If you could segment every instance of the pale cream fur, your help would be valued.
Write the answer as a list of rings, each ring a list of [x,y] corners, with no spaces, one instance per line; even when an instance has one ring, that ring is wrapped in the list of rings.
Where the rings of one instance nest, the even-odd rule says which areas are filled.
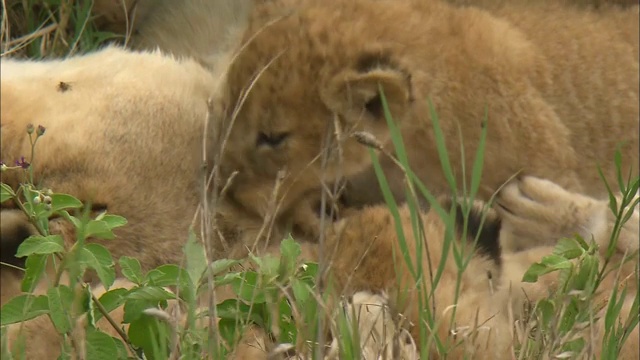
[[[243,0],[237,1],[197,0],[95,0],[92,10],[96,17],[96,23],[99,27],[125,36],[127,44],[136,49],[158,49],[175,55],[188,56],[210,65],[214,62],[220,47],[229,45],[236,41],[237,34],[243,30],[246,25],[246,19],[254,3],[266,2],[270,0]],[[508,0],[445,0],[451,4],[476,6],[488,9],[494,9],[506,4],[532,6],[554,4],[560,3],[566,6],[576,6],[592,7],[602,11],[612,5],[630,6],[638,3],[634,0],[566,0],[558,1],[542,0],[526,1]],[[293,6],[306,0],[294,0],[290,1]],[[421,0],[425,1],[441,1],[439,0]]]
[[[96,212],[103,211],[124,216],[130,224],[115,230],[116,240],[102,241],[116,259],[123,255],[137,255],[146,269],[168,263],[179,263],[181,256],[180,250],[198,210],[203,180],[203,136],[207,118],[207,101],[215,92],[216,76],[191,60],[179,60],[154,52],[132,52],[113,47],[91,54],[57,61],[27,62],[6,59],[1,62],[1,157],[9,166],[23,155],[31,163],[29,141],[25,130],[28,123],[46,127],[45,135],[38,140],[33,169],[37,185],[62,193],[68,193],[92,205]],[[53,219],[50,226],[53,232],[64,234],[69,244],[76,239],[69,224],[61,219]],[[23,175],[17,171],[6,171],[1,174],[2,182],[16,188]],[[12,220],[4,216],[6,202],[3,206],[2,228]],[[66,90],[60,89],[60,83],[69,84]],[[210,130],[207,137],[214,137]]]
[[[321,182],[352,176],[346,195],[347,204],[357,206],[382,202],[367,150],[348,134],[367,130],[392,150],[378,94],[378,84],[384,88],[391,113],[402,131],[412,169],[433,193],[449,192],[436,149],[428,98],[433,101],[443,132],[458,188],[463,186],[462,165],[464,161],[468,183],[486,111],[488,128],[480,199],[485,200],[517,172],[543,177],[591,196],[602,197],[606,192],[595,166],[600,165],[609,181],[615,180],[614,151],[622,142],[623,173],[638,174],[638,8],[614,15],[558,7],[504,7],[494,14],[479,9],[454,7],[437,1],[331,1],[306,1],[287,11],[277,4],[257,5],[240,50],[229,71],[227,93],[227,125],[235,118],[222,166],[226,174],[239,170],[229,194],[233,200],[264,215],[278,170],[287,170],[280,196],[283,214]],[[402,171],[384,155],[381,161],[396,197],[404,197]],[[329,159],[323,172],[321,153],[325,143],[330,144]],[[465,156],[460,156],[460,135],[464,144]],[[305,213],[297,208],[292,214]]]

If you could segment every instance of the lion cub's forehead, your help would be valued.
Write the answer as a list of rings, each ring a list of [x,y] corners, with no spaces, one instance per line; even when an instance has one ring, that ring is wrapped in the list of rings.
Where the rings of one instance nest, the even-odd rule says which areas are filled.
[[[254,14],[249,28],[245,34],[238,54],[229,71],[230,84],[236,96],[258,76],[274,100],[278,96],[286,98],[316,95],[311,90],[318,88],[326,77],[346,68],[357,68],[364,53],[379,47],[377,42],[384,41],[388,44],[393,43],[393,34],[383,35],[370,26],[375,25],[376,16],[368,11],[371,1],[361,2],[362,6],[353,5],[360,13],[356,16],[341,13],[340,9],[345,7],[345,1],[337,1],[340,6],[324,5],[302,7],[284,15],[259,16]]]

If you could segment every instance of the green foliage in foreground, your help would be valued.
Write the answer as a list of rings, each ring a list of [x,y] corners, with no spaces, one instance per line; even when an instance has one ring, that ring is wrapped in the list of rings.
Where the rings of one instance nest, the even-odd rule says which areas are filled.
[[[7,8],[3,14],[3,26],[1,32],[2,47],[0,50],[2,54],[18,54],[31,59],[38,59],[50,57],[60,57],[74,54],[92,52],[108,42],[122,38],[122,36],[108,31],[100,30],[96,24],[95,18],[92,13],[93,1],[57,0],[28,0],[16,1],[6,0]]]
[[[33,165],[22,159],[14,166],[2,165],[4,171],[17,171],[23,173],[23,181],[16,191],[5,184],[1,184],[0,202],[13,201],[27,216],[39,233],[20,244],[17,256],[26,258],[22,288],[27,294],[12,299],[2,309],[0,319],[4,341],[6,326],[39,317],[47,317],[63,341],[62,359],[70,358],[73,346],[72,331],[77,317],[84,314],[87,318],[86,348],[88,359],[127,359],[127,349],[138,358],[165,359],[178,347],[183,359],[201,359],[204,353],[211,358],[222,358],[232,351],[246,326],[252,324],[261,327],[279,344],[306,344],[320,355],[324,348],[314,343],[323,325],[320,321],[325,311],[325,294],[319,294],[316,284],[319,275],[318,264],[301,262],[300,247],[290,236],[282,241],[279,256],[251,256],[245,261],[222,259],[208,264],[203,247],[191,230],[184,245],[185,262],[182,266],[169,264],[144,272],[136,258],[124,256],[117,260],[124,277],[136,285],[129,289],[115,287],[115,261],[105,246],[85,241],[89,238],[114,239],[113,229],[126,225],[126,219],[112,214],[91,212],[90,204],[84,204],[72,196],[37,187],[34,182]],[[561,286],[532,308],[530,325],[536,334],[523,344],[514,344],[521,358],[536,359],[550,355],[572,358],[584,353],[587,340],[575,333],[576,324],[592,323],[595,311],[593,300],[607,270],[608,257],[601,265],[595,243],[577,237],[559,241],[553,253],[531,267],[523,280],[535,283],[538,276],[551,272],[560,272]],[[411,263],[407,243],[410,238],[399,225],[398,205],[394,201],[375,154],[371,153],[385,198],[394,217],[401,250],[420,291],[420,306],[424,309],[419,342],[422,346],[421,358],[428,359],[427,345],[433,345],[444,355],[453,345],[427,331],[438,324],[430,310],[445,264],[425,269]],[[442,208],[409,168],[399,131],[384,104],[399,163],[405,171],[407,195],[418,252],[422,253],[424,230],[419,214],[417,196],[423,196],[446,223],[443,254],[429,254],[429,259],[446,258],[450,250],[459,269],[457,296],[461,277],[473,255],[460,253],[453,245],[455,212]],[[615,359],[621,346],[638,323],[638,293],[630,317],[621,323],[617,320],[627,289],[614,289],[606,303],[603,359]],[[462,189],[464,222],[467,222],[473,199],[480,185],[484,143],[488,125],[485,121],[469,184],[456,184],[435,112],[432,117],[444,173],[453,189]],[[618,184],[624,196],[619,204],[612,195],[610,206],[618,220],[611,238],[610,250],[614,247],[622,225],[629,219],[640,180],[636,178]],[[342,318],[336,318],[340,333],[341,359],[360,359],[357,332]],[[75,227],[77,237],[73,244],[64,243],[62,237],[49,233],[48,220],[53,216],[62,217]],[[104,317],[112,320],[109,314],[123,305],[124,323],[129,324],[128,332],[122,331],[121,324],[113,323],[120,336],[113,337],[99,330],[95,323]],[[214,289],[229,285],[237,298],[203,304],[199,301]],[[97,299],[82,280],[87,271],[94,271],[108,291]],[[26,131],[33,147],[28,161],[34,162],[36,144],[46,129],[29,127]],[[3,345],[2,359],[21,358],[23,342],[12,353]],[[33,294],[36,284],[41,280],[49,281],[46,292]],[[186,317],[184,322],[175,322],[174,311],[179,308]],[[53,277],[45,277],[46,265],[52,265],[55,270]],[[218,318],[218,322],[208,321],[208,314]],[[455,320],[455,308],[451,315],[451,325]],[[62,282],[63,275],[67,275],[70,282]]]

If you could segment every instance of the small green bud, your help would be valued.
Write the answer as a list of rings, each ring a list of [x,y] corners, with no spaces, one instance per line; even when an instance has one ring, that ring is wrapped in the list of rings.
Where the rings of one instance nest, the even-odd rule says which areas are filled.
[[[52,202],[52,198],[50,196],[46,195],[43,198],[43,202],[46,204],[51,204]]]
[[[46,128],[44,126],[40,125],[38,125],[36,132],[37,136],[41,136],[45,134]]]
[[[40,204],[42,202],[42,198],[40,194],[36,195],[33,199],[33,203],[36,205]]]
[[[26,126],[26,130],[28,134],[32,134],[33,133],[35,129],[33,124],[30,123]]]

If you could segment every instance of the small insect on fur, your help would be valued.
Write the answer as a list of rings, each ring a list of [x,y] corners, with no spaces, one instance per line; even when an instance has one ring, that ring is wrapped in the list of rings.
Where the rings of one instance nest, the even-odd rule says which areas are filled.
[[[57,86],[57,90],[60,92],[65,92],[71,89],[71,84],[69,83],[60,81]]]

